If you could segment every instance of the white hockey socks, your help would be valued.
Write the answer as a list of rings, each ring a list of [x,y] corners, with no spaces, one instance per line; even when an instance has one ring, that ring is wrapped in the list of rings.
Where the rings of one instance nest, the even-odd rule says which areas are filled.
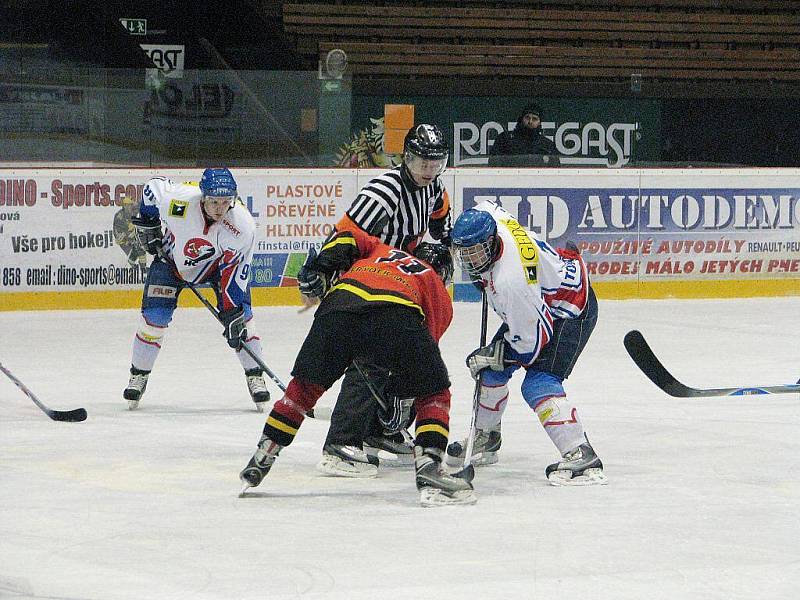
[[[476,421],[476,428],[482,430],[489,430],[494,428],[501,422],[502,416],[506,408],[509,394],[508,388],[506,384],[502,384],[498,386],[493,386],[482,384],[480,390],[478,410]]]
[[[256,356],[263,361],[263,352],[259,336],[250,335],[250,329],[248,325],[248,337],[243,344]],[[236,351],[237,358],[245,371],[257,368],[260,369],[260,367],[256,361],[243,349],[241,349]]]
[[[161,327],[149,324],[142,316],[141,322],[134,339],[132,354],[132,366],[143,371],[151,371],[161,348],[162,341],[166,333],[167,327]]]
[[[562,456],[586,441],[583,427],[578,417],[575,405],[565,396],[548,396],[538,400],[534,406],[534,410],[548,435]]]

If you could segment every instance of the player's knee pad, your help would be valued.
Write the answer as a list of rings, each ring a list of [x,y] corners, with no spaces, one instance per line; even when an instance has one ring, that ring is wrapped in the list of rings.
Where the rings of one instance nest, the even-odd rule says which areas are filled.
[[[537,371],[530,369],[527,373],[522,385],[522,391],[525,401],[536,413],[543,424],[560,413],[560,404],[565,398],[565,392],[560,378],[548,372]]]
[[[139,327],[136,334],[138,339],[147,344],[160,348],[162,340],[166,333],[167,325],[161,326],[155,323],[150,322],[143,313]]]
[[[506,383],[498,385],[490,385],[484,381],[481,386],[480,391],[476,425],[478,429],[491,429],[499,424],[506,408],[509,392]]]
[[[509,381],[513,374],[519,367],[519,365],[511,365],[500,371],[494,371],[490,369],[484,369],[481,373],[481,380],[483,385],[490,387],[499,387],[504,385]]]
[[[171,321],[175,308],[168,306],[150,306],[142,309],[142,317],[145,325],[152,326],[164,329],[168,326]]]

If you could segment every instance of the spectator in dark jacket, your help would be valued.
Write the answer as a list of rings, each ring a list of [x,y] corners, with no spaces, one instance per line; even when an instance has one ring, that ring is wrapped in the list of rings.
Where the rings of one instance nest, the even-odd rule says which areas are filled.
[[[524,166],[535,165],[539,166],[549,164],[555,166],[559,164],[558,153],[554,142],[542,134],[541,123],[542,110],[538,105],[533,104],[526,107],[519,116],[514,130],[501,133],[496,139],[490,151],[490,158],[489,165],[494,166]]]

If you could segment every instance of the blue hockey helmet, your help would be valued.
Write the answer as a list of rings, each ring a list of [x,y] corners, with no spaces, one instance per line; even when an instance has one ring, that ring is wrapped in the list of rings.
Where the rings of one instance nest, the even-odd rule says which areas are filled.
[[[449,248],[443,244],[439,243],[434,243],[422,242],[416,246],[413,252],[415,257],[426,262],[433,268],[443,281],[445,285],[448,285],[452,277],[454,269],[452,255]]]
[[[478,275],[487,270],[496,258],[499,247],[499,240],[497,234],[497,225],[492,215],[484,211],[473,209],[468,209],[459,216],[454,225],[451,234],[452,244],[455,250],[456,257],[463,268],[472,275]]]
[[[204,196],[221,197],[237,197],[237,185],[232,174],[228,168],[209,168],[204,170],[200,181],[199,186]]]

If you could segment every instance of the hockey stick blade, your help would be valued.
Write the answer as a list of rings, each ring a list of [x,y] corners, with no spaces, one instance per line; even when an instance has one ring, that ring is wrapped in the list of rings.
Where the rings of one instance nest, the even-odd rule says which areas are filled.
[[[87,411],[83,408],[80,408],[67,411],[63,411],[48,409],[44,411],[50,418],[56,421],[71,422],[81,422],[86,420],[87,416]]]
[[[624,336],[624,346],[634,362],[647,377],[660,389],[671,396],[681,398],[702,397],[737,396],[790,393],[800,393],[800,384],[792,384],[772,386],[754,386],[723,388],[695,388],[687,386],[676,379],[663,365],[655,355],[642,334],[636,330],[631,330]]]
[[[0,369],[26,396],[50,418],[55,421],[68,422],[81,422],[87,419],[87,413],[85,409],[81,408],[65,411],[55,410],[48,407],[40,401],[36,397],[29,389],[6,368],[0,363]]]
[[[470,464],[458,471],[452,474],[453,477],[459,478],[471,483],[474,479],[475,475],[474,465]]]

